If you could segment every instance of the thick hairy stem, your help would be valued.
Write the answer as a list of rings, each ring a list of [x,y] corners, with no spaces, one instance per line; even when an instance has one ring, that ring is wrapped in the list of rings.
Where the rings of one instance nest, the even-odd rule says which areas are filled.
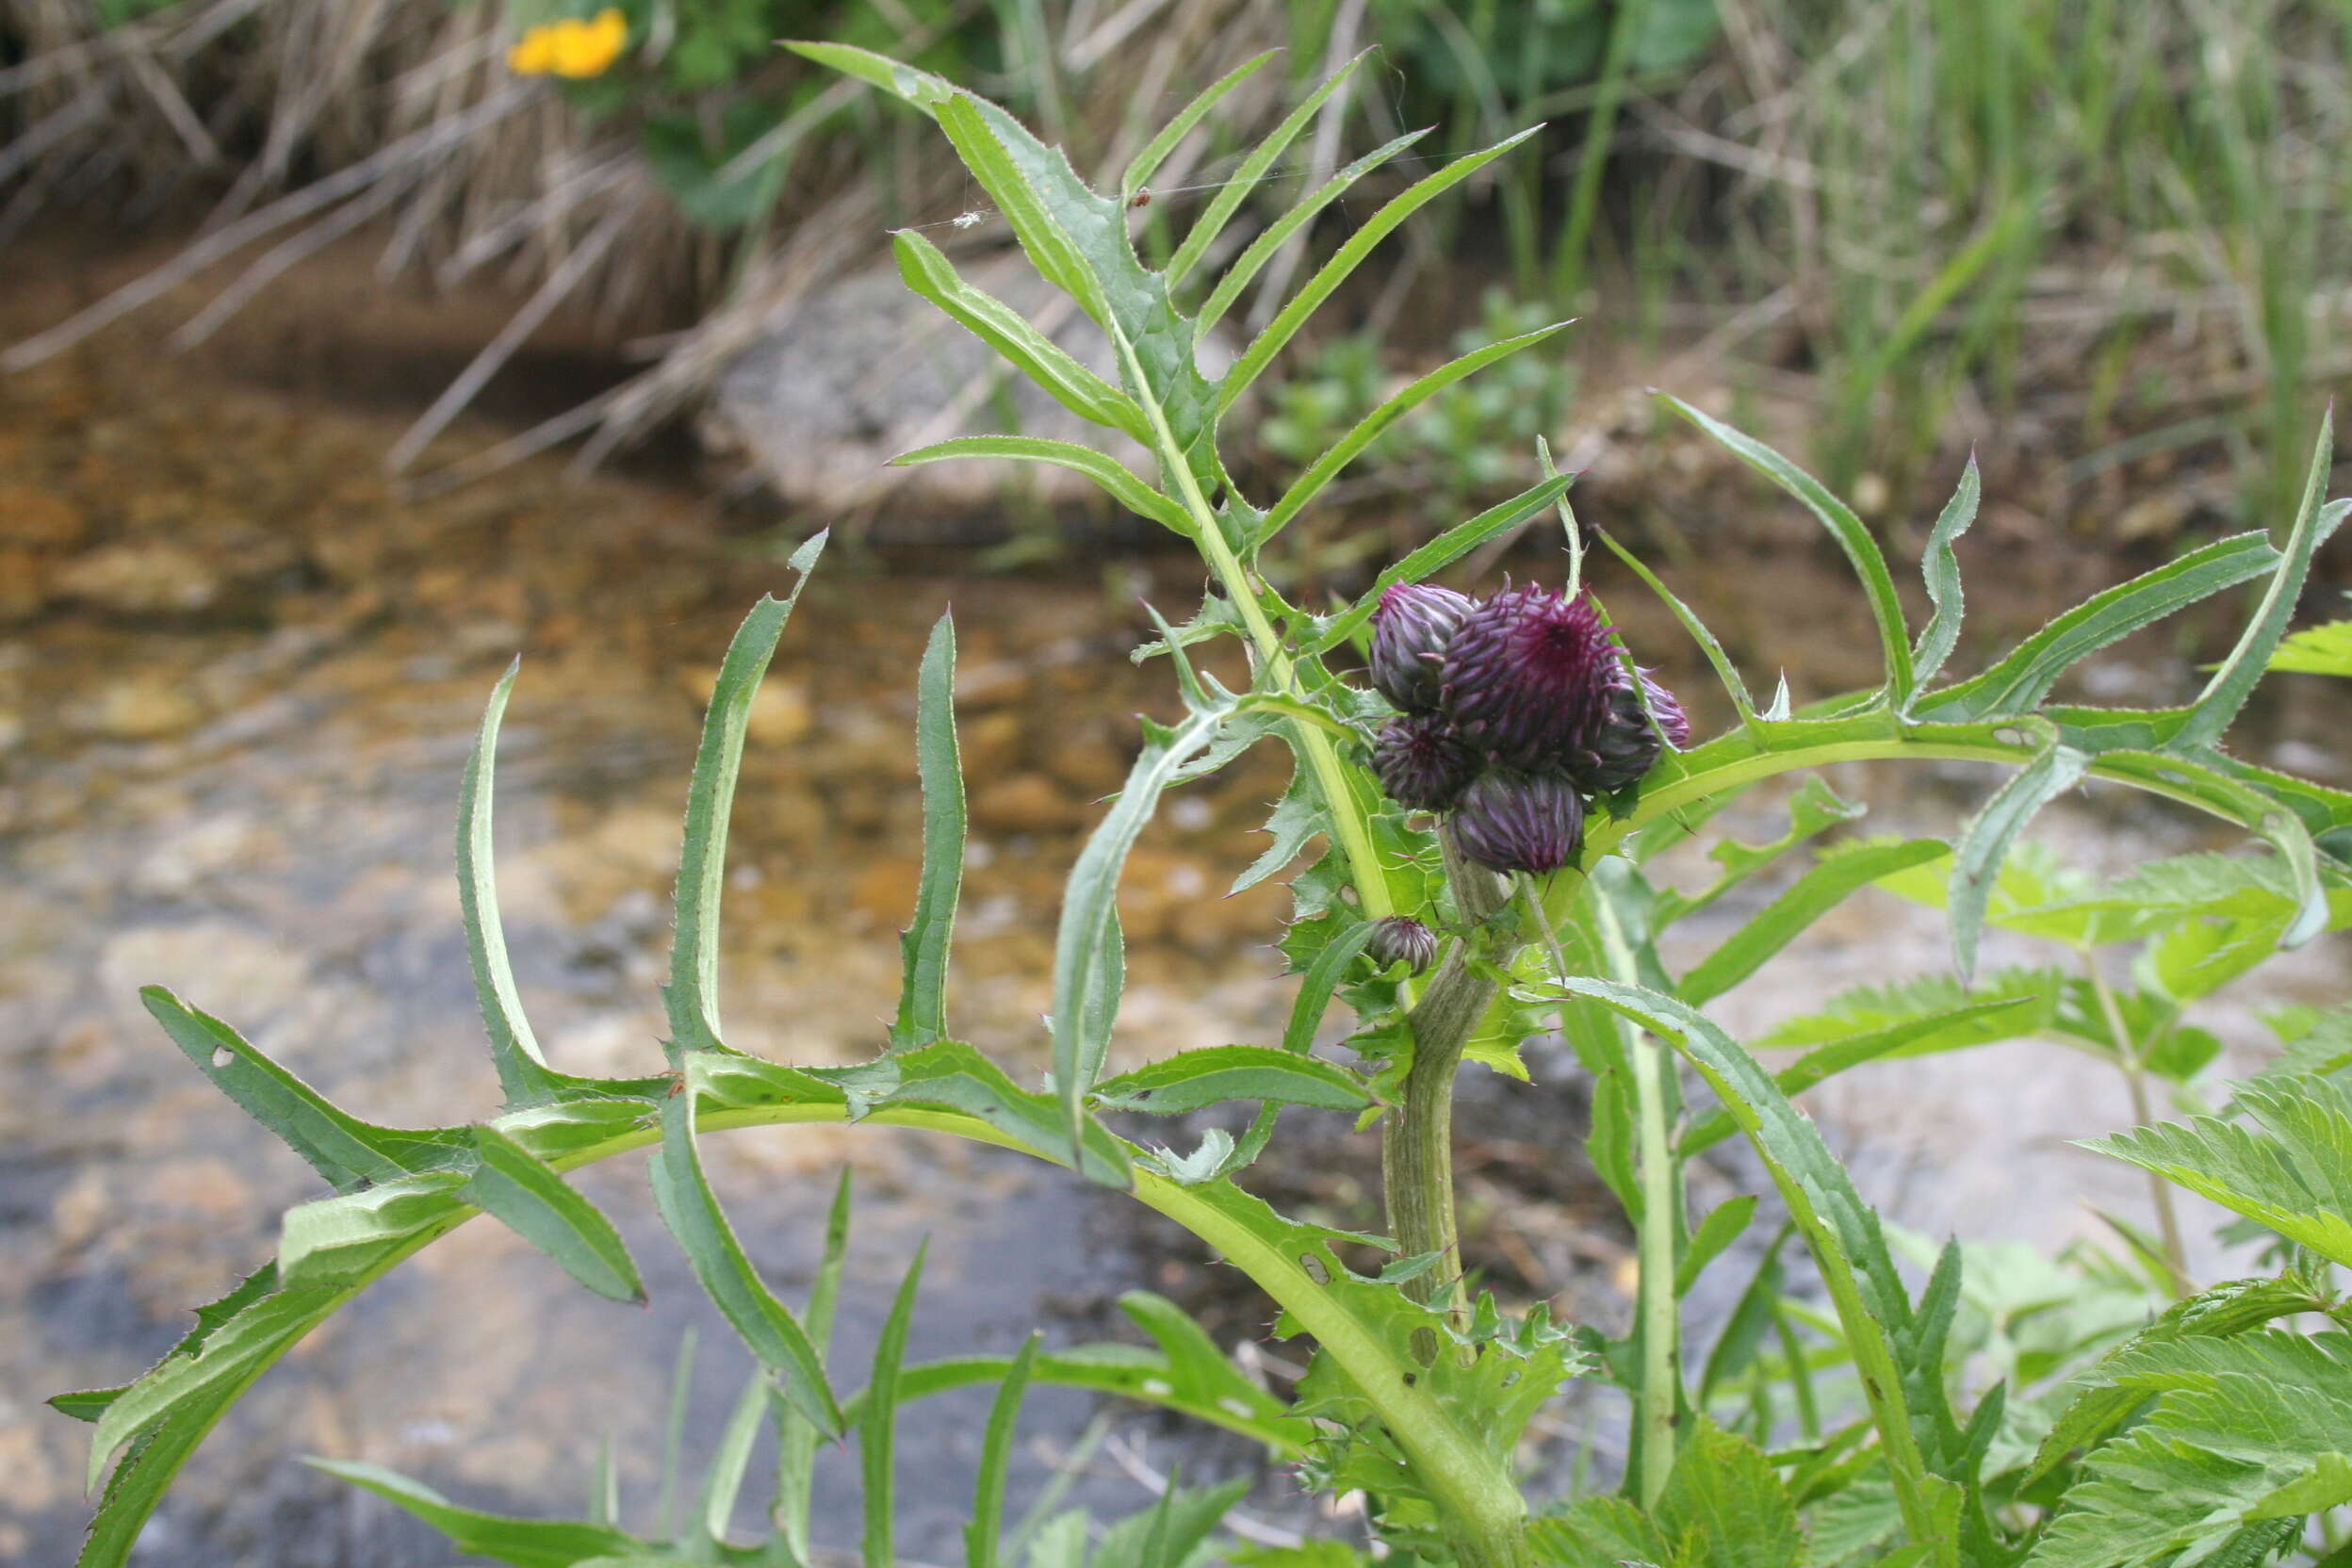
[[[1507,887],[1496,875],[1463,859],[1448,829],[1441,830],[1450,887],[1468,929],[1451,947],[1408,1020],[1414,1044],[1400,1102],[1384,1123],[1382,1161],[1387,1223],[1404,1256],[1442,1253],[1439,1264],[1404,1286],[1425,1303],[1448,1296],[1455,1315],[1466,1318],[1454,1199],[1451,1128],[1454,1082],[1465,1044],[1499,993],[1495,972],[1512,959],[1517,947],[1496,952],[1488,921],[1506,902]]]

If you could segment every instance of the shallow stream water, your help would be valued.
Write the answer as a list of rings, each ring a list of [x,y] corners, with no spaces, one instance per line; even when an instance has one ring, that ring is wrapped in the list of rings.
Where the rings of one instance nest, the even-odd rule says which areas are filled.
[[[465,1120],[495,1107],[449,874],[457,780],[484,697],[511,657],[524,656],[497,775],[500,890],[524,997],[551,1060],[579,1072],[658,1070],[668,890],[701,698],[740,612],[789,579],[765,535],[734,537],[694,487],[612,478],[573,485],[538,465],[431,500],[400,501],[376,476],[398,419],[251,384],[116,339],[0,385],[0,1560],[61,1562],[79,1533],[84,1433],[38,1400],[133,1376],[272,1244],[277,1211],[316,1192],[315,1177],[192,1074],[137,1004],[138,986],[170,986],[362,1116],[396,1123]],[[807,595],[755,712],[730,851],[726,988],[732,1044],[797,1063],[858,1060],[878,1043],[918,866],[912,671],[932,619],[952,603],[962,646],[958,709],[974,816],[954,999],[957,1030],[1026,1074],[1040,1067],[1055,895],[1080,836],[1125,769],[1139,712],[1169,713],[1166,670],[1124,659],[1146,628],[1135,593],[1181,612],[1198,580],[1180,562],[1077,563],[1049,577],[948,575],[933,561],[832,561]],[[649,1528],[670,1364],[685,1329],[699,1329],[689,1454],[705,1453],[743,1366],[653,1217],[638,1158],[583,1175],[644,1266],[656,1307],[640,1314],[586,1296],[501,1229],[473,1224],[409,1265],[273,1373],[200,1454],[139,1549],[155,1564],[423,1566],[447,1557],[385,1506],[293,1463],[307,1452],[407,1470],[477,1506],[539,1513],[584,1499],[600,1442],[615,1444],[629,1523]],[[801,1128],[712,1139],[710,1158],[753,1255],[790,1300],[807,1289],[832,1181],[847,1163],[860,1207],[839,1345],[858,1367],[915,1239],[933,1238],[912,1356],[1009,1349],[1037,1323],[1060,1342],[1123,1332],[1116,1293],[1141,1284],[1195,1305],[1229,1342],[1265,1329],[1232,1278],[1105,1195],[1013,1157],[886,1131]],[[2125,1120],[2120,1083],[2053,1047],[2023,1045],[1855,1073],[1812,1102],[1870,1194],[1906,1225],[2051,1244],[2091,1228],[2083,1202],[2137,1213],[2138,1180],[2064,1144]],[[1168,807],[1135,855],[1123,910],[1133,958],[1119,1047],[1124,1060],[1278,1034],[1290,994],[1268,943],[1287,905],[1279,884],[1221,899],[1283,776],[1270,748]],[[1539,1047],[1533,1088],[1483,1084],[1467,1098],[1462,1139],[1479,1254],[1510,1292],[1611,1322],[1629,1271],[1625,1238],[1583,1164],[1575,1074]],[[1778,662],[1804,701],[1868,676],[1868,625],[1839,568],[1782,521],[1713,521],[1693,503],[1679,524],[1707,547],[1677,570],[1764,685]],[[1738,1033],[1853,985],[1936,969],[1947,960],[1934,918],[1871,896],[1833,914],[1790,958],[1715,1009]],[[906,1562],[953,1560],[985,1395],[911,1407],[901,1444]],[[2202,823],[2097,792],[2061,803],[2036,830],[2096,867],[2226,841]],[[2146,564],[2035,564],[1997,533],[1970,545],[1984,587],[1964,660],[2075,592]],[[1840,774],[1875,832],[1948,831],[1991,782],[1981,769]],[[1263,1178],[1287,1202],[1373,1229],[1371,1138],[1329,1131]],[[1250,1456],[1135,1416],[1119,1428],[1135,1463],[1091,1462],[1073,1495],[1117,1512],[1148,1503],[1138,1468],[1221,1474]],[[2326,776],[2347,707],[2308,679],[2251,714],[2246,750]],[[2108,665],[2092,695],[2129,701],[2194,688],[2193,644],[2142,638]],[[2253,1000],[2342,998],[2340,950],[2289,961],[2215,1021],[2251,1060]],[[1083,1399],[1042,1395],[1026,1424],[1017,1491],[1034,1494],[1091,1414]],[[1628,632],[1709,718],[1717,713],[1670,622],[1627,601]],[[844,1545],[857,1532],[848,1463],[828,1470],[819,1535]],[[1776,890],[1768,882],[1693,923],[1680,940],[1700,953]],[[1723,820],[1744,837],[1771,837],[1780,791],[1763,790]],[[1276,1525],[1303,1517],[1275,1477],[1252,1505]]]

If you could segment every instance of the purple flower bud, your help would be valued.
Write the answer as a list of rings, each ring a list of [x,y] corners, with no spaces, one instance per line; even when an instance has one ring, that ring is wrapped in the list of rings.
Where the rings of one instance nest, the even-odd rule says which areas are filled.
[[[1401,960],[1414,975],[1425,972],[1434,960],[1438,950],[1438,938],[1426,924],[1411,917],[1392,916],[1382,920],[1375,926],[1364,950],[1382,970]]]
[[[1380,730],[1372,749],[1372,768],[1385,793],[1399,804],[1419,809],[1441,810],[1451,805],[1480,769],[1481,758],[1456,739],[1446,719],[1437,714],[1406,714],[1386,722]]]
[[[1581,840],[1584,806],[1571,780],[1554,772],[1532,774],[1497,767],[1479,776],[1462,794],[1450,821],[1460,849],[1473,861],[1498,872],[1549,873],[1566,864]]]
[[[1502,592],[1473,609],[1453,636],[1443,663],[1443,701],[1462,741],[1519,769],[1539,770],[1564,762],[1590,747],[1608,718],[1609,687],[1621,668],[1614,642],[1588,597],[1572,600],[1536,584]]]
[[[1680,747],[1689,742],[1689,725],[1676,699],[1643,669],[1635,672],[1640,686],[1621,667],[1609,694],[1609,715],[1590,746],[1569,761],[1568,773],[1588,793],[1609,794],[1624,790],[1645,776],[1658,760],[1664,742]]]
[[[1441,690],[1440,665],[1447,645],[1462,621],[1475,607],[1470,597],[1445,588],[1424,584],[1397,583],[1384,591],[1373,616],[1368,671],[1375,688],[1402,712],[1431,712],[1439,708]]]

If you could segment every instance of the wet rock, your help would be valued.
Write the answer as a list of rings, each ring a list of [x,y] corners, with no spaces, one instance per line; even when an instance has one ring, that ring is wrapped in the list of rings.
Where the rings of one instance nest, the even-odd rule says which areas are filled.
[[[56,551],[69,550],[81,543],[89,532],[86,515],[66,498],[46,490],[20,485],[0,485],[0,545]]]
[[[293,1010],[309,990],[310,970],[304,958],[265,934],[232,921],[209,920],[178,924],[132,927],[107,940],[95,965],[98,988],[123,1015],[146,1022],[136,994],[140,986],[168,987],[252,1036],[267,1019]]]
[[[21,547],[0,547],[0,623],[30,619],[43,611],[50,597],[51,563],[40,553]]]
[[[772,673],[761,681],[752,697],[746,733],[754,744],[786,746],[806,737],[814,727],[814,713],[805,683]],[[720,667],[709,664],[679,672],[678,684],[699,703],[707,705],[715,687]]]
[[[205,717],[203,706],[184,684],[163,676],[135,676],[106,686],[86,702],[67,711],[71,727],[87,734],[120,740],[155,740],[180,734],[192,728]]]
[[[921,862],[899,856],[872,861],[859,871],[850,887],[849,901],[851,909],[879,929],[903,928],[910,919],[920,883]]]
[[[1039,774],[1021,774],[984,785],[972,797],[969,810],[972,823],[984,831],[1007,834],[1042,834],[1068,831],[1083,823],[1086,813],[1050,778]]]
[[[57,574],[56,591],[114,613],[195,612],[212,605],[220,594],[220,580],[209,561],[192,550],[169,543],[132,542],[102,547],[74,558]]]

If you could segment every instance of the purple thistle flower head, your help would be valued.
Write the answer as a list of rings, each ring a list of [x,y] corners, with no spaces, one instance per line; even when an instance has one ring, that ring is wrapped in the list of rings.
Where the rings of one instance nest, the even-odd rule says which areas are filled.
[[[1425,972],[1435,959],[1438,948],[1438,939],[1434,932],[1420,921],[1406,916],[1389,916],[1374,927],[1364,950],[1382,970],[1401,960],[1414,975]]]
[[[1450,820],[1460,850],[1470,859],[1495,872],[1549,873],[1566,864],[1581,841],[1585,807],[1572,781],[1556,772],[1526,773],[1511,768],[1494,768],[1479,776],[1463,792]]]
[[[1578,785],[1592,794],[1612,794],[1638,781],[1655,765],[1666,743],[1681,748],[1690,739],[1689,724],[1676,699],[1645,670],[1636,670],[1630,678],[1621,664],[1616,683],[1610,689],[1608,719],[1588,747],[1570,760],[1568,770]]]
[[[1455,737],[1447,721],[1439,714],[1406,714],[1386,722],[1378,733],[1372,750],[1372,768],[1385,794],[1402,805],[1419,809],[1441,810],[1451,805],[1480,769],[1482,759]]]
[[[1539,770],[1570,760],[1590,746],[1609,718],[1610,687],[1622,669],[1614,641],[1588,597],[1572,599],[1538,585],[1529,585],[1498,593],[1467,614],[1449,643],[1443,664],[1443,703],[1462,741],[1518,769]]]
[[[1402,712],[1433,712],[1439,708],[1441,694],[1441,662],[1454,632],[1475,605],[1468,596],[1445,588],[1426,584],[1397,583],[1383,591],[1373,617],[1368,670],[1375,688]]]

